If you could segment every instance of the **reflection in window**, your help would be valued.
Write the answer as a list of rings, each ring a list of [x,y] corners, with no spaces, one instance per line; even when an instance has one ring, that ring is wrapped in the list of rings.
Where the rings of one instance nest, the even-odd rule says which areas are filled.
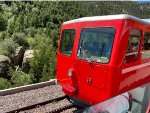
[[[132,29],[130,33],[129,38],[127,50],[125,60],[126,64],[127,63],[133,62],[138,60],[138,54],[140,43],[141,31],[134,29]]]
[[[78,53],[77,54],[78,58],[92,61],[104,63],[108,63],[109,62],[112,48],[113,40],[114,40],[115,30],[114,28],[84,28],[81,33],[80,41],[78,49]]]
[[[66,29],[68,30],[63,30],[62,33],[62,39],[60,47],[60,52],[66,55],[71,56],[72,51],[73,47],[74,40],[75,36],[75,30],[73,29]]]
[[[86,108],[84,112],[82,113],[128,113],[129,110],[130,112],[130,107],[129,102],[133,102],[132,101],[131,99],[133,99],[129,97],[129,93],[127,92],[125,93],[124,93],[120,95],[116,96],[105,101],[99,103],[90,107]]]
[[[84,113],[146,113],[146,108],[148,112],[148,108],[149,106],[148,104],[150,103],[142,104],[138,102],[143,102],[150,101],[148,95],[150,94],[148,88],[149,90],[150,84],[150,83],[146,84],[145,84],[139,87],[135,88],[132,89],[127,92],[124,93],[116,96],[104,101],[92,106],[86,108],[83,112]],[[146,107],[147,105],[147,109]]]
[[[149,59],[150,57],[150,33],[145,33],[144,36],[143,46],[142,51],[142,60],[147,59]]]

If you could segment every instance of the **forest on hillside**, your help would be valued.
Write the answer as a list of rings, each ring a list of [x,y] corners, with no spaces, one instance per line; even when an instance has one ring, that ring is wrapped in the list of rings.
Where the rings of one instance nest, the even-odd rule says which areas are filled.
[[[24,85],[34,83],[50,80],[51,78],[55,78],[55,74],[56,70],[55,67],[56,61],[56,57],[57,41],[59,37],[59,31],[62,24],[65,21],[82,17],[89,16],[95,16],[117,14],[128,14],[142,18],[150,18],[150,3],[141,3],[130,1],[99,1],[95,2],[89,1],[84,2],[78,1],[54,1],[56,2],[48,1],[27,1],[21,2],[5,1],[1,1],[0,4],[0,89],[2,89]],[[17,63],[12,59],[16,58],[15,53],[17,47],[23,47],[23,51],[29,50],[33,50],[33,55],[32,59],[28,62],[28,70],[24,69],[22,62]],[[7,61],[7,63],[3,62]],[[25,64],[26,66],[26,61]]]

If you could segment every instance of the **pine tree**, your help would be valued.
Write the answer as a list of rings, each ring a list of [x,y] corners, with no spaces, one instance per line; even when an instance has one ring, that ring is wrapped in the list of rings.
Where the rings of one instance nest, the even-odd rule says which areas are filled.
[[[55,77],[55,56],[54,49],[52,45],[52,41],[49,39],[47,39],[43,41],[40,41],[38,45],[34,51],[34,56],[33,61],[32,59],[30,66],[31,64],[31,68],[30,72],[33,76],[33,80],[34,82],[38,82],[43,81],[50,80],[50,79]]]
[[[7,27],[7,19],[2,15],[4,14],[0,14],[0,31],[5,31]]]

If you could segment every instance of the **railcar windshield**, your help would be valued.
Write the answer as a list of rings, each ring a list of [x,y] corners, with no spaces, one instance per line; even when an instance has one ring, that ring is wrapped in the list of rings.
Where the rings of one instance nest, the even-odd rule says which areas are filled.
[[[115,28],[110,28],[104,27],[102,28],[86,28],[82,29],[80,37],[79,47],[78,48],[77,57],[81,59],[88,60],[96,62],[107,63],[109,62],[112,49],[113,42],[115,34]]]

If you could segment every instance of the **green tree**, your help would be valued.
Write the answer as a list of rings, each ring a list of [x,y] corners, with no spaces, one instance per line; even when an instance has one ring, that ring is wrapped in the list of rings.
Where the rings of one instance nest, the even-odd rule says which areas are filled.
[[[33,60],[32,60],[30,65],[31,67],[30,73],[33,75],[33,81],[36,82],[45,81],[51,79],[49,78],[54,78],[55,74],[55,57],[54,48],[53,48],[51,40],[47,38],[44,38],[46,39],[42,41],[41,39],[37,46],[35,50],[34,51],[34,56]]]
[[[47,61],[49,62],[45,62],[44,66],[43,67],[43,71],[41,81],[45,81],[49,80],[53,78],[55,78],[55,54],[53,49],[51,45],[50,44],[47,48],[47,49],[44,56],[45,56],[45,61]]]
[[[8,21],[7,31],[11,34],[13,34],[13,33],[15,30],[15,22],[16,16],[12,16]]]
[[[15,42],[21,46],[28,47],[28,43],[24,33],[20,32],[14,32],[12,36],[12,38]]]
[[[0,31],[5,31],[7,27],[7,19],[2,15],[4,14],[0,14]]]
[[[14,54],[15,49],[17,46],[17,45],[13,40],[12,38],[8,38],[4,39],[4,40],[0,42],[0,54],[3,54],[7,56],[12,56],[13,52]]]
[[[6,31],[2,31],[4,32],[0,32],[0,41],[2,41],[7,38],[9,38],[9,33]]]

